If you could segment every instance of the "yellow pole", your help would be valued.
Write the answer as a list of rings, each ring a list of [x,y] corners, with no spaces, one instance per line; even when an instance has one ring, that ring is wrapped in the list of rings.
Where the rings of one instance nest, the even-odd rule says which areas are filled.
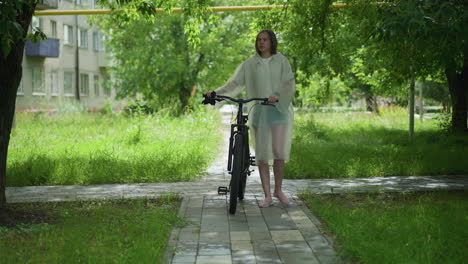
[[[39,10],[35,11],[34,16],[47,16],[68,15],[105,15],[110,14],[114,12],[119,12],[117,11],[113,11],[109,9],[99,9],[95,10]],[[271,5],[267,6],[240,6],[218,7],[208,7],[208,12],[233,12],[248,11],[265,10],[277,8],[284,8],[287,6],[281,5]],[[180,13],[184,12],[184,8],[173,8],[169,13]],[[166,13],[166,10],[160,8],[156,8],[157,13]]]
[[[113,11],[109,9],[97,9],[92,10],[39,10],[35,11],[34,16],[47,16],[70,15],[105,15],[110,14],[117,11]],[[261,5],[259,6],[235,6],[213,7],[209,7],[207,8],[209,12],[232,12],[249,11],[266,10],[278,8],[278,9],[287,8],[287,5]],[[173,8],[169,13],[180,13],[184,12],[184,8]],[[339,8],[348,6],[348,4],[332,4],[331,6],[335,8]],[[166,13],[166,10],[160,8],[156,8],[157,13]]]

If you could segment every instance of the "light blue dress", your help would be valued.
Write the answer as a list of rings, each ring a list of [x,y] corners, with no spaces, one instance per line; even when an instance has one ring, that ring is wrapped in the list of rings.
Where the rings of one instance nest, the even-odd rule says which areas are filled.
[[[290,154],[293,124],[294,115],[293,111],[292,102],[295,92],[295,82],[293,73],[288,58],[278,53],[265,60],[257,54],[248,59],[239,66],[233,76],[222,86],[215,90],[218,94],[231,95],[235,95],[245,87],[248,98],[257,97],[268,97],[273,95],[279,97],[279,102],[272,106],[255,105],[249,117],[249,124],[251,128],[253,142],[257,162],[261,161],[271,163],[276,159],[288,161]]]

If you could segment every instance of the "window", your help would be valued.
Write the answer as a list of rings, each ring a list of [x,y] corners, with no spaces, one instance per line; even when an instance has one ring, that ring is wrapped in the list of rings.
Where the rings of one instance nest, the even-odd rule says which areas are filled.
[[[57,37],[57,25],[56,21],[52,20],[50,21],[51,31],[51,36],[55,38]]]
[[[18,87],[17,94],[18,95],[24,95],[24,91],[23,80],[22,78]]]
[[[33,68],[32,69],[32,90],[33,94],[45,94],[44,80],[43,75],[43,69],[40,67],[35,67]]]
[[[89,75],[87,74],[80,74],[80,95],[84,95],[85,96],[89,94]]]
[[[97,4],[98,0],[91,0],[91,9],[96,9],[98,6],[98,2]]]
[[[99,77],[98,75],[94,75],[93,86],[94,84],[94,93],[96,97],[100,95],[99,86]]]
[[[31,30],[32,32],[36,32],[37,30],[41,30],[43,28],[42,23],[42,19],[37,17],[33,16],[31,22]]]
[[[83,48],[87,48],[88,46],[88,31],[84,29],[78,29],[79,34],[78,35],[78,43],[79,47]]]
[[[93,32],[93,48],[95,51],[99,51],[99,43],[98,39],[99,33],[97,32]]]
[[[54,96],[58,96],[58,72],[56,71],[52,71],[50,77],[51,75],[51,95]]]
[[[104,95],[106,96],[110,96],[111,94],[111,89],[109,85],[109,83],[105,83],[107,84],[103,86]]]
[[[104,96],[111,96],[111,88],[110,77],[108,73],[107,72],[103,72],[102,74],[103,78],[102,87]]]
[[[73,45],[73,27],[69,25],[64,25],[64,44],[71,45]]]
[[[73,95],[73,72],[64,72],[64,94],[68,96]]]
[[[105,37],[102,33],[98,32],[93,32],[93,47],[95,51],[104,51],[105,49],[104,41]]]
[[[107,52],[110,52],[109,48],[104,44],[110,39],[107,35],[103,35],[102,40],[102,49]]]

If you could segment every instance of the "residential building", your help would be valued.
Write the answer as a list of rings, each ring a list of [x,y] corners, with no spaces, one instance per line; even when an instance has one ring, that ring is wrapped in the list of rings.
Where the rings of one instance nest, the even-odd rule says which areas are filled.
[[[116,92],[114,88],[103,86],[103,82],[109,78],[108,68],[110,64],[110,57],[104,46],[104,35],[95,27],[87,23],[87,16],[63,15],[59,16],[34,16],[29,29],[33,32],[38,26],[47,36],[47,40],[33,44],[29,39],[26,44],[23,62],[23,75],[21,83],[18,89],[16,107],[17,111],[32,109],[38,109],[45,110],[56,109],[62,105],[77,101],[77,91],[79,91],[79,101],[90,109],[99,109],[107,103],[114,103]],[[36,10],[49,9],[69,10],[74,9],[95,9],[97,0],[41,0]]]

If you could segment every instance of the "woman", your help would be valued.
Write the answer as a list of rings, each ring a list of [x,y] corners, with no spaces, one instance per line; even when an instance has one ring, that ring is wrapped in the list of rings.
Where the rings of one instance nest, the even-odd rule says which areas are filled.
[[[288,199],[282,190],[282,183],[284,172],[284,163],[288,161],[290,152],[293,122],[293,112],[292,101],[295,91],[295,85],[294,76],[287,58],[277,52],[277,38],[272,30],[263,30],[258,33],[255,45],[256,51],[255,55],[248,59],[239,66],[234,75],[226,84],[214,91],[218,94],[223,94],[235,92],[236,88],[245,86],[248,98],[257,97],[268,97],[268,102],[273,103],[274,107],[266,105],[256,105],[253,109],[249,120],[255,152],[256,160],[258,165],[265,198],[258,206],[263,207],[268,207],[272,205],[272,198],[270,188],[270,174],[269,165],[273,163],[273,169],[275,180],[274,196],[278,198],[285,205],[289,204]],[[208,92],[208,96],[212,93]]]

